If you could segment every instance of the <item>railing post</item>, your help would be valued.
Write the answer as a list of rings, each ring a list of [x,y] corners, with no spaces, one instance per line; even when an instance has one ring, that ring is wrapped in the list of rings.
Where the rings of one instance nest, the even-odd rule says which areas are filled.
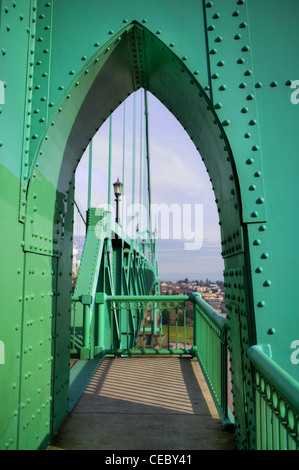
[[[97,344],[97,352],[98,352],[103,349],[105,349],[105,334],[104,336],[105,330],[104,332],[105,324],[105,314],[106,298],[106,294],[102,293],[97,293],[96,296],[96,303],[98,306],[98,313]]]
[[[225,421],[229,422],[228,411],[228,346],[227,323],[224,327],[223,336],[223,340],[221,344],[221,362],[222,360],[221,369],[221,391],[222,395],[221,399],[223,408],[225,415]]]
[[[92,296],[90,295],[82,295],[80,299],[82,304],[83,304],[83,348],[81,348],[80,355],[81,359],[88,359],[90,355],[90,308],[92,301]]]
[[[71,316],[71,324],[73,324],[72,333],[72,338],[71,345],[72,343],[71,353],[76,353],[75,343],[76,327],[76,301],[72,300],[72,304],[71,311],[72,315]]]
[[[192,302],[193,306],[193,346],[192,350],[195,351],[196,351],[198,347],[199,331],[199,324],[196,313],[196,304],[195,302],[196,296],[202,297],[201,293],[191,293],[189,296],[189,300]]]

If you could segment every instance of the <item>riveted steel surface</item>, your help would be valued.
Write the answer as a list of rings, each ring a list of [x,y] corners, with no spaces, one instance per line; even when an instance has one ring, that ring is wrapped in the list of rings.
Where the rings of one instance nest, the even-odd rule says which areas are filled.
[[[228,305],[231,310],[231,365],[237,381],[233,389],[236,396],[244,383],[247,397],[252,397],[253,392],[246,352],[252,344],[267,344],[268,354],[294,378],[298,381],[298,365],[291,346],[299,337],[296,309],[299,265],[297,242],[299,237],[297,176],[298,172],[298,107],[293,83],[299,79],[297,60],[298,29],[296,24],[298,1],[236,0],[190,1],[187,8],[180,0],[108,2],[70,0],[8,0],[1,3],[0,52],[0,79],[4,84],[5,103],[0,105],[1,246],[1,298],[0,339],[5,345],[5,364],[0,364],[1,381],[7,388],[2,392],[8,400],[1,400],[0,448],[29,447],[35,448],[48,437],[49,429],[45,425],[44,436],[26,407],[22,413],[17,410],[23,397],[30,398],[31,390],[24,376],[30,368],[23,356],[23,338],[34,346],[38,340],[38,331],[27,338],[29,329],[23,320],[30,314],[35,322],[45,302],[36,297],[26,304],[27,285],[35,296],[43,287],[43,281],[26,271],[29,263],[33,271],[54,269],[56,302],[49,306],[51,315],[56,315],[54,338],[51,321],[47,321],[43,335],[52,336],[51,345],[55,364],[47,369],[47,380],[53,380],[54,399],[47,405],[53,430],[64,417],[68,377],[66,363],[69,319],[71,300],[69,294],[73,176],[82,155],[96,131],[122,101],[140,86],[148,89],[164,103],[182,124],[198,149],[209,173],[219,211]],[[116,247],[112,259],[105,256],[100,278],[107,288],[103,292],[112,293],[112,284],[130,293],[143,288],[146,276],[127,246]],[[239,446],[254,447],[254,425],[251,402],[237,396],[236,422],[240,429]],[[36,438],[28,434],[30,426],[35,429]],[[40,405],[36,398],[32,410]],[[246,361],[240,367],[240,356]],[[122,275],[117,274],[122,263]]]
[[[21,357],[22,370],[20,380],[20,410],[19,433],[19,448],[24,450],[39,447],[45,439],[50,438],[51,432],[51,408],[53,397],[53,352],[52,339],[55,331],[54,326],[56,314],[56,287],[57,259],[28,252],[25,259],[25,272],[23,330]],[[39,308],[35,307],[36,302]]]
[[[0,236],[2,251],[1,259],[0,282],[1,301],[0,320],[1,324],[0,331],[0,339],[4,346],[4,356],[1,361],[0,368],[0,394],[1,402],[0,409],[1,419],[0,436],[1,448],[8,449],[16,449],[18,445],[18,429],[19,407],[20,379],[21,351],[23,318],[22,317],[24,271],[24,260],[22,244],[22,232],[21,225],[10,230],[18,217],[18,203],[19,181],[10,171],[0,164],[1,191],[1,214],[2,218]],[[4,252],[10,253],[10,256],[4,256]]]

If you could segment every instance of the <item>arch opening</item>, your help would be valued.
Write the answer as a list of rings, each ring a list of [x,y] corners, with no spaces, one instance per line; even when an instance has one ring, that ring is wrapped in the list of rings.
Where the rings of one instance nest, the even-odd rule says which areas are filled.
[[[241,226],[242,217],[239,186],[233,158],[223,128],[206,93],[181,59],[177,58],[163,43],[147,30],[136,23],[132,24],[118,35],[97,55],[91,58],[88,65],[74,81],[63,102],[59,107],[40,143],[32,165],[32,176],[28,191],[27,218],[25,244],[29,251],[32,244],[33,223],[32,205],[36,206],[39,201],[32,202],[31,197],[35,194],[42,179],[46,179],[49,190],[53,192],[52,199],[56,200],[56,188],[61,200],[60,207],[71,190],[74,174],[83,153],[100,126],[125,98],[140,87],[147,89],[163,103],[183,126],[201,155],[208,171],[217,203],[222,234],[223,257],[243,252],[243,237]],[[55,224],[55,204],[52,204],[52,209],[44,222],[48,223],[48,230],[44,224],[46,232],[53,229],[52,224],[54,219],[54,232],[59,230],[60,220]],[[35,216],[40,212],[38,207],[35,211]]]
[[[219,216],[211,183],[204,164],[195,146],[182,126],[160,101],[148,92],[151,180],[152,228],[157,234],[160,279],[166,281],[177,281],[181,279],[199,280],[215,282],[223,280],[223,261],[221,254]],[[90,147],[86,150],[76,171],[75,194],[75,202],[79,205],[81,214],[85,214],[88,204],[88,182],[91,183],[91,207],[103,207],[107,205],[109,159],[110,151],[112,155],[112,183],[119,177],[124,184],[124,191],[120,202],[121,226],[127,230],[128,236],[132,235],[130,228],[131,217],[132,191],[135,186],[137,209],[134,222],[142,232],[142,223],[148,219],[148,209],[146,151],[145,128],[143,108],[144,90],[140,89],[135,96],[131,96],[113,112],[111,125],[113,141],[110,149],[110,122],[106,121],[94,137],[91,145],[92,181],[89,182],[90,160]],[[80,214],[76,208],[74,229],[81,256],[85,234],[85,227]],[[136,184],[132,185],[133,154],[135,149],[135,172],[137,179]],[[175,258],[179,265],[179,269],[171,265]],[[134,106],[137,122],[134,129]],[[126,165],[124,169],[124,154]],[[142,210],[137,206],[142,204]]]
[[[227,307],[235,326],[231,341],[236,346],[235,366],[236,376],[241,376],[242,365],[239,358],[242,348],[239,337],[243,319],[248,327],[245,340],[249,345],[255,342],[254,318],[245,319],[250,301],[249,281],[245,276],[245,238],[243,233],[241,195],[234,160],[224,128],[227,123],[220,123],[206,92],[197,79],[197,74],[191,72],[186,64],[148,30],[134,21],[116,36],[91,58],[79,75],[75,77],[40,140],[33,161],[30,183],[28,190],[24,248],[26,252],[52,256],[53,290],[71,290],[74,177],[80,159],[96,132],[116,108],[134,91],[143,88],[149,91],[166,106],[181,124],[194,143],[206,166],[215,195],[220,220],[222,252],[225,264],[224,277],[227,299]],[[235,406],[239,409],[240,423],[246,434],[244,384],[240,382],[240,399]],[[70,296],[54,302],[52,308],[59,312],[70,311]],[[56,331],[60,328],[69,329],[69,316],[55,325]],[[68,351],[65,343],[61,345],[67,358]],[[62,354],[56,344],[56,350],[61,359]],[[42,233],[38,233],[37,227],[42,227]],[[237,304],[241,298],[242,308]],[[54,367],[59,367],[57,362]]]

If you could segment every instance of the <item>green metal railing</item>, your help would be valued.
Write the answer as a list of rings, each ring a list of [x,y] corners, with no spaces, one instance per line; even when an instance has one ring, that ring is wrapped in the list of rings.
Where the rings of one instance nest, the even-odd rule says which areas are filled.
[[[228,403],[228,391],[230,387],[228,369],[228,342],[227,337],[228,321],[197,294],[186,296],[109,296],[99,292],[93,301],[87,296],[77,297],[72,300],[81,304],[81,325],[75,322],[75,308],[73,312],[74,325],[72,351],[90,349],[90,357],[103,356],[124,356],[148,354],[155,355],[190,355],[198,360],[205,377],[224,428],[232,426],[234,422]],[[246,351],[250,360],[255,392],[253,399],[255,411],[255,449],[280,450],[299,449],[299,384],[293,379],[264,352],[261,346],[252,346]],[[75,328],[78,328],[80,338],[75,341]]]
[[[187,326],[186,309],[186,303],[190,298],[187,296],[111,296],[107,298],[108,307],[110,311],[110,323],[115,325],[119,332],[117,345],[115,342],[111,331],[110,349],[112,353],[117,354],[189,354],[190,350],[193,345],[193,328]],[[187,331],[192,336],[191,341],[187,342]]]
[[[299,450],[299,384],[268,356],[263,351],[261,346],[253,346],[248,349],[247,353],[253,367],[253,371],[255,395],[256,447],[259,450]]]
[[[197,294],[193,294],[192,298],[194,305],[194,353],[200,364],[222,421],[224,427],[230,426],[233,420],[228,405],[228,347],[227,336],[228,322],[222,315],[217,312]]]
[[[202,299],[200,294],[176,296],[150,296],[109,296],[99,292],[95,298],[93,310],[87,305],[93,303],[84,296],[73,298],[73,301],[82,303],[83,311],[80,316],[83,320],[82,327],[76,327],[81,335],[81,351],[93,345],[92,358],[100,354],[104,356],[148,355],[190,355],[197,358],[204,373],[224,427],[233,422],[233,417],[229,414],[227,392],[228,387],[227,378],[227,320]],[[75,327],[73,328],[72,351],[76,348]]]

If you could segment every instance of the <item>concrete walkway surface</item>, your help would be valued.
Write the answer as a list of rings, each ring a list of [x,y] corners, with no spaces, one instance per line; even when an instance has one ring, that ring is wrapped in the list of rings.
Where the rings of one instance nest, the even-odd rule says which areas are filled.
[[[237,450],[233,433],[223,431],[220,420],[198,362],[188,357],[133,357],[131,358],[104,358],[87,386],[83,395],[51,444],[48,450],[221,450]]]

